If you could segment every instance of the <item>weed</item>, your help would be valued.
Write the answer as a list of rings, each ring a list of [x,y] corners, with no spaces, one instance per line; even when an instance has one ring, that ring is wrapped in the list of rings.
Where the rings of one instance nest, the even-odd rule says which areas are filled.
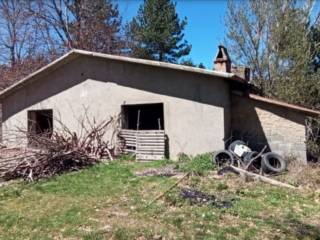
[[[207,172],[213,169],[214,167],[211,160],[211,153],[207,153],[205,154],[201,154],[194,157],[185,155],[186,154],[180,154],[179,160],[177,164],[177,168],[182,171],[187,172],[192,172],[200,175],[204,175]]]
[[[115,239],[120,240],[124,240],[131,239],[130,236],[130,232],[125,228],[117,228],[115,231],[114,235]]]
[[[228,189],[228,185],[222,182],[220,184],[219,182],[216,188],[218,191],[228,190],[226,189]]]
[[[81,239],[86,240],[101,240],[105,239],[104,236],[104,234],[98,231],[94,231],[92,232],[91,232],[84,234],[83,238]]]

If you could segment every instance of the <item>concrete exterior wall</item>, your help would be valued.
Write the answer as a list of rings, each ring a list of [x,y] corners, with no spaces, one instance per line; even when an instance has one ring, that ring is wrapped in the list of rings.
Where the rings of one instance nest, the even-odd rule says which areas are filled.
[[[306,139],[305,132],[305,120],[306,116],[302,113],[286,108],[234,95],[232,97],[232,121],[231,119],[232,130],[234,138],[242,139],[250,144],[254,149],[259,150],[266,144],[269,148],[269,149],[285,156],[292,155],[301,161],[306,162],[306,147],[305,143]]]
[[[216,150],[224,148],[224,138],[229,135],[230,107],[230,98],[228,82],[220,78],[208,77],[198,74],[117,61],[82,56],[33,82],[19,89],[2,101],[4,143],[17,144],[20,140],[10,133],[17,126],[27,129],[27,110],[53,109],[54,118],[57,118],[74,131],[80,131],[78,120],[84,113],[84,109],[87,108],[89,115],[98,119],[104,119],[120,114],[122,104],[164,103],[164,119],[165,131],[169,139],[169,147],[170,157],[175,158],[178,153],[197,154]],[[54,119],[54,129],[58,125]]]

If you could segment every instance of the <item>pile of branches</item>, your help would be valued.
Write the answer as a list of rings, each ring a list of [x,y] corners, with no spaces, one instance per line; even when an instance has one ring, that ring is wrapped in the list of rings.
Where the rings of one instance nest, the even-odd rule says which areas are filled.
[[[86,124],[82,123],[82,130],[79,135],[71,131],[64,125],[62,130],[52,133],[34,134],[21,130],[20,131],[27,135],[28,141],[31,146],[24,150],[23,154],[18,155],[14,162],[18,163],[13,167],[11,166],[3,173],[4,179],[8,180],[16,178],[23,178],[28,181],[33,181],[41,178],[48,177],[62,173],[62,172],[78,170],[91,165],[104,161],[113,160],[114,150],[115,149],[111,141],[106,141],[107,132],[110,132],[114,126],[115,119],[111,118],[110,120],[100,122],[99,124],[94,123]],[[114,131],[111,138],[115,135],[115,131]]]

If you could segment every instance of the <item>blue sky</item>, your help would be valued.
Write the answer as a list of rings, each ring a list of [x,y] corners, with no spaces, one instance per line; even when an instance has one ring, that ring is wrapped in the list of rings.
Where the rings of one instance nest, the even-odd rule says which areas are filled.
[[[223,39],[225,34],[224,17],[226,10],[227,1],[221,0],[177,0],[177,11],[180,18],[187,17],[188,23],[185,29],[185,39],[192,44],[192,49],[189,56],[194,62],[198,64],[201,62],[208,68],[212,68],[213,57],[216,53],[218,45],[223,42]],[[138,0],[118,0],[119,8],[121,14],[124,22],[129,21],[135,16],[142,1]]]

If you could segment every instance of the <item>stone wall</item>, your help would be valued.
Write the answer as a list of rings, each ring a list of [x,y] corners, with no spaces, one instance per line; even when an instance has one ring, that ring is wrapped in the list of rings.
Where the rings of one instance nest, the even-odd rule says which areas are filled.
[[[305,123],[306,115],[291,109],[239,96],[233,95],[232,98],[232,118],[231,120],[233,139],[242,139],[247,142],[254,149],[259,151],[264,145],[268,146],[269,150],[273,151],[285,156],[295,156],[299,160],[306,163],[306,147],[305,143],[306,139],[305,132]]]

